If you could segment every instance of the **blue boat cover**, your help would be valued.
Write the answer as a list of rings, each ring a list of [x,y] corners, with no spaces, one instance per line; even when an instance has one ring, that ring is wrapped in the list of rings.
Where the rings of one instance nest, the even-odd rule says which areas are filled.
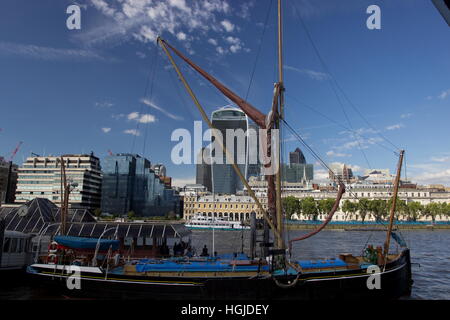
[[[228,262],[217,260],[219,261],[200,261],[184,262],[180,262],[165,260],[152,260],[148,259],[145,261],[141,261],[136,264],[136,271],[139,272],[163,271],[170,272],[196,271],[198,272],[205,271],[214,271],[221,272],[226,271],[230,272],[235,271],[258,271],[258,265],[246,265],[242,266],[238,265],[234,266]],[[268,270],[268,266],[261,266],[259,271]]]
[[[336,267],[344,267],[348,265],[342,260],[340,259],[327,259],[325,260],[315,260],[317,261],[311,260],[305,260],[297,261],[297,262],[302,268],[309,269],[331,268]]]
[[[55,236],[54,239],[58,244],[71,248],[76,249],[90,249],[95,250],[99,239],[95,238],[87,238],[68,236]],[[118,250],[120,242],[117,240],[100,239],[100,243],[99,250],[103,251],[108,250],[111,246],[113,250]]]

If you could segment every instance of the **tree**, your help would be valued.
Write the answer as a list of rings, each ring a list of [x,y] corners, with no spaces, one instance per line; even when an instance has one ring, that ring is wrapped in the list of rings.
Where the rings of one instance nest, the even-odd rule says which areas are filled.
[[[328,214],[332,209],[334,205],[335,201],[334,199],[322,199],[324,200],[319,200],[317,204],[317,208],[319,212],[319,214],[324,215],[328,215]]]
[[[96,208],[94,211],[94,215],[98,218],[100,218],[100,217],[102,214],[102,212],[100,208]]]
[[[352,215],[356,213],[358,209],[358,204],[350,201],[351,200],[345,200],[345,201],[342,206],[342,210],[345,214],[345,220],[347,220],[349,214]]]
[[[436,216],[440,215],[441,209],[441,205],[438,203],[429,203],[424,207],[424,211],[423,214],[427,217],[431,217],[433,225],[435,222]]]
[[[394,217],[397,217],[398,220],[399,216],[403,215],[407,213],[407,206],[405,201],[397,198],[396,203],[396,205]],[[392,207],[393,201],[393,199],[392,198],[387,201],[387,211],[389,214]]]
[[[133,211],[129,211],[127,215],[128,217],[128,219],[133,220],[131,219],[135,218],[135,212]]]
[[[409,222],[410,221],[417,221],[417,220],[421,214],[424,208],[423,205],[418,202],[409,202],[406,206],[406,210]]]
[[[370,210],[370,205],[371,201],[365,198],[361,198],[363,199],[360,199],[357,205],[357,208],[359,212],[359,214],[362,220],[362,222],[364,222],[367,214]]]
[[[300,201],[301,212],[312,220],[317,220],[317,217],[319,213],[317,206],[317,204],[313,197],[306,197]]]
[[[370,207],[369,205],[370,210],[375,217],[375,220],[378,222],[382,221],[385,216],[387,215],[388,211],[387,202],[384,200],[379,199],[375,199],[370,202]]]
[[[288,197],[282,199],[282,201],[283,209],[285,213],[287,218],[290,219],[294,213],[298,213],[301,211],[300,208],[300,200],[292,196],[288,196]]]

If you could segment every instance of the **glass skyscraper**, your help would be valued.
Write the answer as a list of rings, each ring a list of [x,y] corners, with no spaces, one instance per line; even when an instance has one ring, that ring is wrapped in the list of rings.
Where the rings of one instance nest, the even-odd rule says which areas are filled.
[[[102,211],[106,213],[124,215],[132,211],[138,216],[164,215],[170,211],[176,212],[179,206],[178,199],[172,189],[167,189],[164,184],[164,181],[152,170],[150,161],[135,154],[119,154],[106,157],[103,162],[102,207]]]
[[[247,139],[248,119],[244,112],[239,109],[231,107],[223,107],[213,112],[211,118],[213,126],[220,131],[223,138],[223,142],[225,146],[230,152],[234,151],[234,160],[246,178],[248,169],[247,160]],[[236,194],[236,191],[242,190],[243,185],[231,164],[227,163],[225,152],[223,152],[223,164],[213,162],[211,172],[212,178],[213,192],[220,194]],[[227,129],[231,129],[236,135],[233,143],[227,139]],[[216,150],[221,148],[217,144],[215,150],[212,150],[211,156],[216,159]],[[217,138],[213,132],[211,141],[213,141]],[[236,137],[240,135],[240,139]]]

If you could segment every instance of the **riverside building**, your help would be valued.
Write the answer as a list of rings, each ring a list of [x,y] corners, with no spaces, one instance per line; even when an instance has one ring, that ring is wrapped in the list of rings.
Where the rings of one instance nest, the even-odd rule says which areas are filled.
[[[103,180],[101,208],[103,213],[125,215],[132,211],[137,216],[160,216],[172,212],[176,214],[180,212],[179,201],[179,196],[175,190],[170,187],[170,177],[162,177],[155,173],[154,169],[156,168],[160,174],[167,174],[163,165],[156,165],[152,170],[151,161],[136,154],[130,154],[124,153],[107,156],[103,161]]]
[[[262,219],[263,217],[259,211],[255,202],[250,196],[228,195],[205,195],[199,196],[191,194],[190,195],[186,194],[184,198],[184,219],[189,220],[197,216],[220,218],[232,221],[243,221],[248,222],[250,219],[250,215],[252,212],[256,212],[256,219]],[[267,209],[267,198],[265,197],[258,198],[264,209]]]
[[[36,198],[45,198],[59,205],[61,201],[61,156],[48,156],[46,157],[37,156],[33,157],[28,157],[23,165],[18,168],[18,181],[16,193],[16,203],[21,204],[25,203]],[[100,160],[92,154],[67,154],[62,156],[65,166],[66,178],[74,187],[69,196],[69,207],[76,208],[95,209],[100,207],[101,195],[101,173]]]
[[[15,199],[15,193],[17,185],[18,173],[18,166],[10,161],[6,161],[0,157],[0,203],[14,203]]]

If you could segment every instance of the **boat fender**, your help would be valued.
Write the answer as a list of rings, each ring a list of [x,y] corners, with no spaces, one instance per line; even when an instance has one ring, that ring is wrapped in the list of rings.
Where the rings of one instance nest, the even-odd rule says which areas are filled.
[[[58,249],[58,243],[54,241],[50,243],[48,249],[49,253],[56,253]]]
[[[58,259],[57,255],[52,253],[53,254],[49,254],[47,258],[47,263],[50,264],[57,264]]]

